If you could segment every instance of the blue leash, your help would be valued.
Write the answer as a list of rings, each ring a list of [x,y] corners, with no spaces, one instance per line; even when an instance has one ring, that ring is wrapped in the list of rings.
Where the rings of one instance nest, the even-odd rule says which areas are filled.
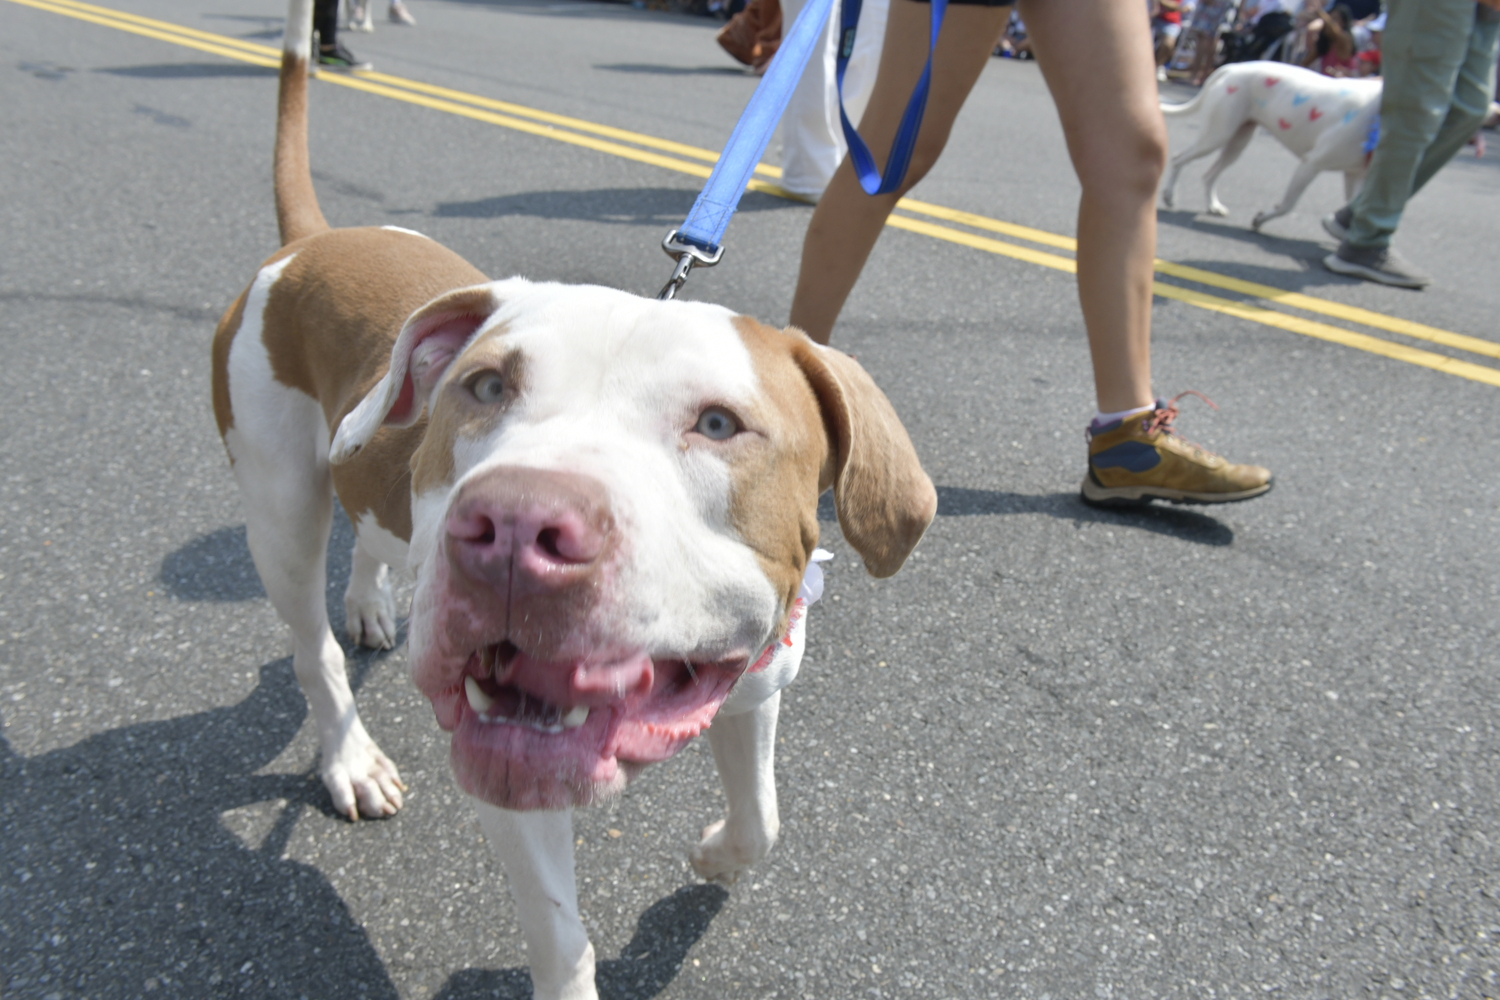
[[[834,0],[810,0],[793,22],[741,116],[709,178],[682,225],[668,233],[661,246],[677,263],[672,276],[657,297],[665,301],[674,298],[694,266],[713,266],[723,257],[722,239],[730,221],[830,15]],[[841,12],[841,42],[836,64],[841,123],[861,186],[870,195],[890,192],[899,185],[906,172],[922,120],[930,84],[932,57],[948,0],[933,0],[928,60],[902,118],[883,176],[875,168],[872,155],[844,113],[842,98],[843,79],[854,43],[862,0],[843,0]]]
[[[853,49],[862,0],[843,0],[841,15],[842,39],[836,63],[836,77],[840,98],[839,106],[841,125],[853,165],[863,190],[870,196],[888,193],[897,189],[906,173],[923,118],[930,85],[933,55],[947,6],[947,0],[930,0],[930,41],[927,61],[906,108],[892,145],[883,176],[877,169],[868,148],[847,117],[842,100],[843,79]]]

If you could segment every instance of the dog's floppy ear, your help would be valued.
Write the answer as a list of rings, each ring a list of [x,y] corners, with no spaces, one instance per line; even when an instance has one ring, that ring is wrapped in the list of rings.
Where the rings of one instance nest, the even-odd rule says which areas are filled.
[[[802,338],[793,347],[794,356],[818,398],[831,443],[831,457],[820,476],[819,491],[832,486],[840,525],[847,541],[859,552],[869,573],[879,578],[893,575],[905,561],[936,514],[937,494],[890,402],[860,365],[846,355]]]
[[[329,460],[335,465],[355,455],[383,425],[407,427],[419,420],[429,396],[447,367],[498,305],[490,284],[452,290],[421,307],[407,319],[393,346],[388,371],[341,422],[331,444]]]

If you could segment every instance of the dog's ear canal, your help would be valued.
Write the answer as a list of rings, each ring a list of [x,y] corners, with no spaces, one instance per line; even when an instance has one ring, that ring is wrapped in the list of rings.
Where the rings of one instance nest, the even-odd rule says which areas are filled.
[[[450,291],[419,308],[408,318],[394,343],[388,371],[341,421],[330,447],[330,462],[334,465],[348,459],[365,446],[382,426],[408,427],[420,418],[431,393],[453,359],[457,357],[472,336],[499,305],[489,284]]]
[[[899,570],[936,514],[937,500],[933,484],[920,465],[914,447],[888,399],[859,364],[843,353],[802,339],[794,348],[796,359],[816,393],[831,440],[831,465],[819,489],[832,485],[838,517],[845,539],[859,552],[869,573],[886,578]]]

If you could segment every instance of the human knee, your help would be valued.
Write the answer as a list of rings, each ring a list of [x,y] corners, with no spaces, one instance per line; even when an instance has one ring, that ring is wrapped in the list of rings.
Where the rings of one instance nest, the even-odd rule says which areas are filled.
[[[1112,195],[1133,198],[1154,198],[1167,164],[1168,146],[1164,127],[1143,126],[1107,144],[1097,143],[1074,160],[1080,181],[1085,190],[1096,196]]]

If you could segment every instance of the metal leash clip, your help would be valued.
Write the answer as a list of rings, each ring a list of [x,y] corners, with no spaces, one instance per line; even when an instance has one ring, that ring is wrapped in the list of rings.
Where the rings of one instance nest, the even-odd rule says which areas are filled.
[[[680,235],[674,228],[663,240],[662,247],[665,253],[676,260],[676,266],[670,279],[657,296],[658,300],[666,301],[674,299],[685,282],[689,272],[695,266],[713,266],[719,262],[724,252],[723,245],[709,249]]]

